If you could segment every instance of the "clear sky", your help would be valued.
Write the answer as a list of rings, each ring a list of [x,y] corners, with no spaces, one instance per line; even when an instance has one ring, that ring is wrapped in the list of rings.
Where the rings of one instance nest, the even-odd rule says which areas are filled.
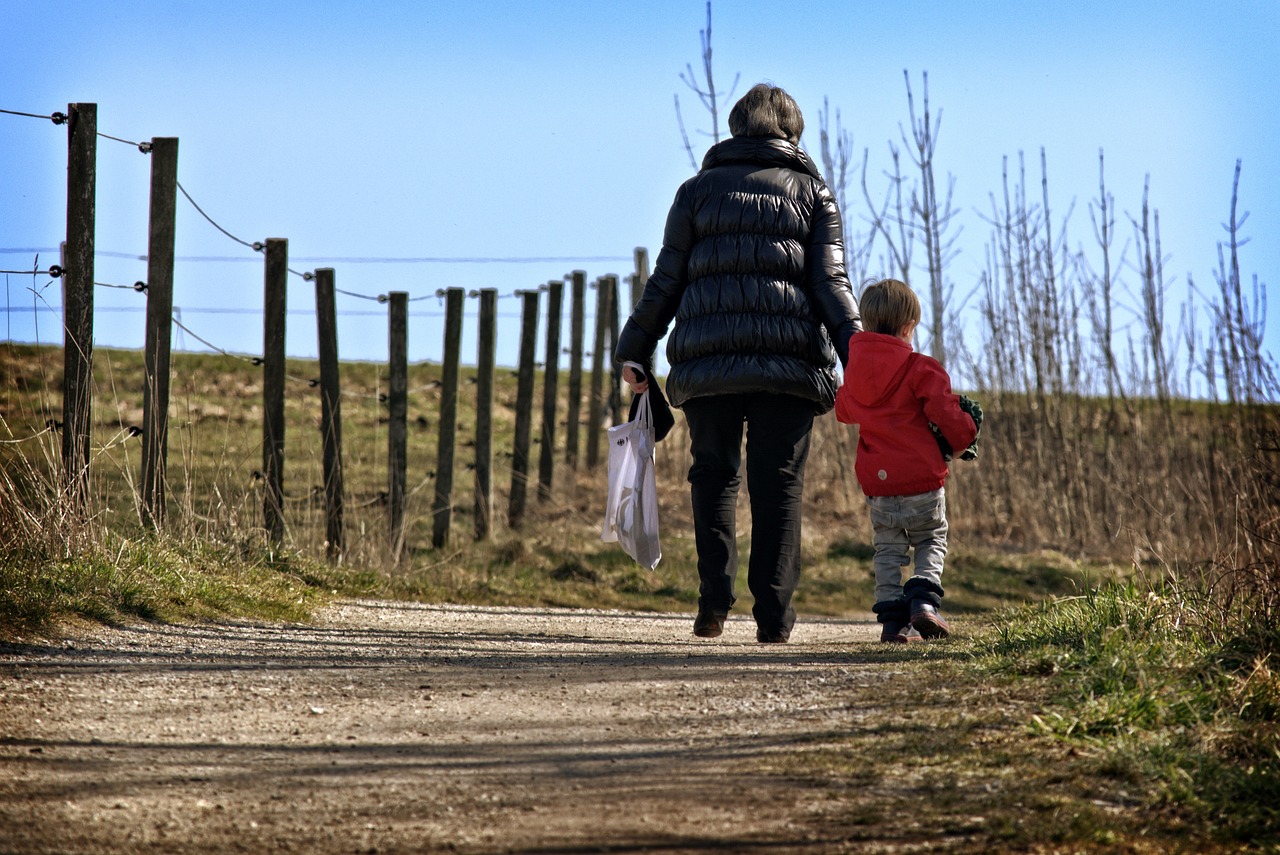
[[[707,117],[678,76],[698,56],[705,0],[518,2],[136,2],[0,0],[0,109],[49,114],[77,101],[98,103],[100,132],[127,140],[179,137],[179,182],[216,223],[245,241],[287,237],[294,270],[335,267],[338,288],[370,296],[401,289],[413,296],[409,358],[440,360],[441,287],[529,289],[581,267],[589,276],[630,272],[633,247],[656,249],[675,187],[691,173],[672,99],[679,94],[697,156],[709,145]],[[827,97],[878,177],[907,117],[904,69],[920,97],[921,72],[928,72],[931,108],[942,111],[937,172],[954,175],[957,223],[965,229],[950,275],[959,293],[971,289],[982,264],[989,196],[1000,191],[1002,158],[1025,153],[1033,191],[1039,194],[1039,148],[1047,150],[1051,204],[1059,217],[1071,209],[1071,244],[1092,243],[1088,203],[1097,196],[1100,148],[1126,241],[1149,175],[1151,205],[1159,210],[1171,318],[1177,317],[1189,277],[1211,291],[1237,158],[1243,161],[1239,209],[1250,212],[1241,268],[1273,287],[1280,285],[1280,88],[1273,79],[1280,24],[1278,0],[969,2],[717,0],[714,7],[714,64],[721,87],[767,80],[790,90],[807,116],[806,146],[817,155],[818,112]],[[65,231],[66,131],[48,121],[0,114],[0,269],[47,268]],[[186,326],[220,348],[240,353],[261,352],[261,319],[224,310],[262,308],[262,258],[227,238],[179,198],[175,300]],[[132,146],[101,139],[98,152],[96,280],[127,285],[145,277],[149,160]],[[4,275],[8,340],[61,342],[56,314],[31,312],[34,303],[59,304],[58,288],[46,277]],[[385,306],[340,295],[339,351],[348,359],[386,359]],[[96,289],[98,346],[141,347],[144,297],[127,289]],[[313,285],[291,276],[288,352],[302,357],[316,354]],[[514,362],[518,305],[504,299],[499,361]],[[344,258],[546,258],[539,262],[357,263]],[[1272,300],[1265,343],[1280,354],[1280,300]],[[191,336],[175,332],[175,345],[203,349]],[[467,335],[463,361],[474,361],[474,338]]]

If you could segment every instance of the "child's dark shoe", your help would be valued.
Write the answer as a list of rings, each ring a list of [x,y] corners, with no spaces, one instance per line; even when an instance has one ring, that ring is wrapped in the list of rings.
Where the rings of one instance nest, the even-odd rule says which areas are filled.
[[[908,643],[910,639],[909,633],[911,626],[907,621],[890,620],[882,623],[882,630],[880,641],[884,643],[903,644]]]
[[[949,625],[939,612],[938,608],[928,603],[916,600],[912,602],[910,624],[924,639],[944,638],[950,635]]]

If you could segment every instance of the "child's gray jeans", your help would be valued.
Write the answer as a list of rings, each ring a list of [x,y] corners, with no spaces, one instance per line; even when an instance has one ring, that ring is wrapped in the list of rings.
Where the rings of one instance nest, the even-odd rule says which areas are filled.
[[[882,604],[903,598],[902,567],[911,564],[909,549],[914,548],[914,576],[926,580],[941,589],[941,580],[947,548],[948,525],[945,508],[945,487],[932,492],[902,496],[867,496],[873,530],[875,589],[875,601]]]

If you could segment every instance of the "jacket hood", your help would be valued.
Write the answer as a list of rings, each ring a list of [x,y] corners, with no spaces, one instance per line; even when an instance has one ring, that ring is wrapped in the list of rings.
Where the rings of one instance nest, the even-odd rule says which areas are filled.
[[[848,381],[853,399],[859,404],[866,407],[882,406],[901,384],[908,370],[910,358],[914,352],[910,344],[896,337],[884,334],[863,331],[853,335],[850,345]]]
[[[703,158],[702,169],[733,163],[752,163],[768,166],[783,167],[806,173],[819,180],[823,180],[815,163],[804,150],[786,140],[767,137],[732,137],[712,146]]]

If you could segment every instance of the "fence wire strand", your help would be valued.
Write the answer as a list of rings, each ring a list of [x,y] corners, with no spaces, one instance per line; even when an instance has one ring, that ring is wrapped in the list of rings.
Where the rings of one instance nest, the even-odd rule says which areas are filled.
[[[220,232],[234,241],[257,252],[261,252],[265,246],[260,242],[249,242],[235,236],[220,225],[207,214],[195,201],[192,197],[185,189],[180,182],[175,182],[178,189],[193,207],[212,225]]]
[[[56,125],[65,123],[66,118],[65,114],[58,112],[50,114],[39,114],[28,112],[5,109],[0,109],[0,114],[5,114],[46,120],[50,120]]]

